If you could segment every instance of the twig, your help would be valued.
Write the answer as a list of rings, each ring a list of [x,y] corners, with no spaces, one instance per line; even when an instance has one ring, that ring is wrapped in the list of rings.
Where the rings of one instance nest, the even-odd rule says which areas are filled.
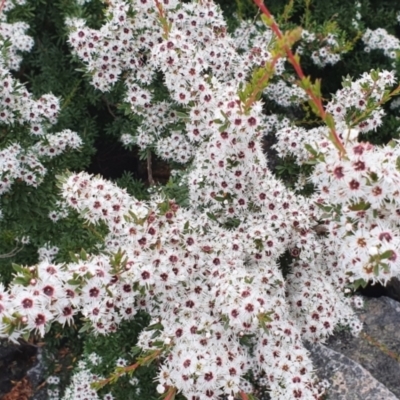
[[[282,40],[284,36],[267,7],[263,4],[263,0],[253,0],[254,2],[259,8],[263,14],[267,17],[270,22],[270,27],[277,37]],[[295,70],[298,77],[299,77],[301,82],[305,81],[306,77],[302,69],[300,64],[291,50],[285,43],[283,47],[287,55],[289,61],[292,65]],[[310,89],[304,89],[309,96],[316,107],[321,118],[326,122],[328,116],[324,107],[322,103],[321,97],[319,97]],[[346,155],[346,151],[334,127],[329,127],[332,135],[333,136],[333,140],[342,155]]]
[[[152,157],[151,152],[149,149],[147,152],[147,165],[148,181],[150,186],[153,186],[155,183],[153,178],[152,167]]]
[[[107,108],[110,114],[115,118],[117,118],[115,114],[113,112],[110,107],[110,103],[108,101],[105,96],[103,96],[103,100],[105,101]]]
[[[256,14],[253,20],[249,26],[248,25],[247,31],[251,30],[250,29],[255,23],[260,14],[260,9],[258,9]],[[243,37],[241,41],[238,45],[237,48],[240,49],[240,47],[246,38],[246,37],[244,34]]]
[[[2,0],[1,4],[0,5],[0,13],[1,13],[3,9],[5,4],[5,0]]]
[[[71,101],[73,97],[81,82],[80,79],[76,85],[75,85],[70,93],[63,103],[61,107],[61,110],[63,110]]]
[[[8,253],[6,254],[0,254],[0,259],[9,258],[13,257],[14,256],[18,253],[24,248],[22,247],[20,248],[16,247]]]

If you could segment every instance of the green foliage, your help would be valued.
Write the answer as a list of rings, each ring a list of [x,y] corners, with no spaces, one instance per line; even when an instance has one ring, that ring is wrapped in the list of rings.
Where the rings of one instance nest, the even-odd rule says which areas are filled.
[[[177,204],[178,204],[182,207],[189,207],[189,200],[188,196],[189,194],[189,190],[186,184],[181,181],[178,176],[174,177],[171,177],[168,182],[165,186],[159,189],[164,193],[167,198],[175,200]]]
[[[106,378],[113,372],[116,366],[116,361],[120,358],[126,359],[128,365],[134,364],[138,355],[133,350],[133,344],[136,343],[138,335],[143,328],[147,326],[150,320],[147,314],[139,312],[132,321],[124,321],[119,327],[118,332],[105,336],[97,336],[89,335],[85,341],[84,352],[87,355],[94,353],[102,358],[102,362],[98,365],[93,367],[92,371]],[[149,365],[150,366],[138,368],[133,375],[137,380],[135,386],[129,382],[132,378],[128,374],[119,378],[117,385],[109,385],[100,390],[99,394],[105,394],[111,391],[116,399],[138,400],[143,399],[156,400],[159,396],[155,390],[153,382],[157,371],[157,366],[153,364]]]
[[[128,172],[124,172],[120,178],[116,180],[116,184],[120,187],[126,189],[129,194],[133,196],[139,200],[144,200],[148,199],[149,195],[147,189],[145,185],[142,181],[138,180],[133,177],[132,173]]]
[[[95,1],[90,3],[83,11],[74,2],[61,0],[52,2],[40,0],[30,0],[26,6],[15,8],[10,14],[8,21],[26,21],[30,26],[28,34],[34,38],[35,44],[31,52],[24,55],[23,62],[19,71],[15,73],[15,77],[27,85],[28,90],[38,97],[46,93],[52,93],[61,99],[61,110],[56,124],[52,126],[50,132],[58,132],[64,129],[75,130],[84,142],[79,151],[67,152],[43,163],[48,171],[42,183],[37,189],[16,181],[8,193],[0,198],[0,208],[4,214],[0,222],[0,236],[4,238],[0,243],[0,280],[7,283],[11,277],[11,263],[32,264],[37,263],[37,249],[48,242],[61,249],[55,261],[68,261],[68,253],[77,251],[85,245],[94,250],[99,241],[99,237],[81,223],[73,212],[68,218],[54,223],[49,219],[49,213],[54,210],[59,196],[59,191],[56,186],[55,176],[67,169],[77,171],[87,168],[95,151],[94,139],[106,131],[105,126],[112,123],[112,119],[107,110],[108,105],[99,93],[77,69],[82,65],[71,56],[67,40],[67,32],[64,21],[67,16],[82,14],[95,27],[101,26],[104,5]],[[11,142],[17,141],[29,144],[32,140],[24,130],[11,128],[5,138],[0,143],[1,149]],[[20,241],[23,236],[29,236],[31,242],[27,245],[21,245]],[[7,257],[13,249],[19,249],[15,255]]]

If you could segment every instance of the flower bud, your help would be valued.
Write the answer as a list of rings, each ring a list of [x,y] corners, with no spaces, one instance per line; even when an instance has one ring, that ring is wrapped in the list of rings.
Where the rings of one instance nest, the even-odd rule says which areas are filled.
[[[159,394],[163,394],[165,392],[165,388],[164,385],[160,384],[158,384],[156,389]]]
[[[372,256],[376,256],[379,252],[378,248],[376,246],[372,246],[369,250],[369,254]]]
[[[347,223],[345,227],[347,229],[345,230],[349,232],[353,231],[353,225],[351,223]]]

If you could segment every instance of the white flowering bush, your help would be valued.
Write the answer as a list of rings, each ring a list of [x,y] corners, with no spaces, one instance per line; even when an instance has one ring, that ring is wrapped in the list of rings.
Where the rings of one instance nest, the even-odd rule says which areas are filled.
[[[365,44],[365,51],[369,52],[370,50],[374,49],[378,49],[383,50],[384,54],[389,58],[394,59],[397,57],[397,53],[400,49],[400,41],[394,36],[390,34],[383,28],[379,28],[375,30],[367,29],[363,35],[362,39]]]
[[[176,0],[108,0],[105,24],[99,29],[88,28],[83,19],[69,18],[66,22],[70,30],[69,42],[75,55],[81,59],[94,87],[106,93],[119,81],[125,86],[124,110],[142,118],[136,136],[123,132],[122,142],[153,150],[161,157],[186,166],[179,183],[188,187],[189,207],[182,207],[175,201],[156,192],[149,201],[140,201],[108,180],[84,172],[63,174],[59,179],[63,202],[49,217],[56,223],[69,210],[77,212],[88,226],[107,226],[103,250],[94,255],[84,251],[63,265],[52,260],[58,248],[44,246],[39,264],[27,267],[15,266],[16,274],[8,289],[0,285],[0,334],[14,341],[33,332],[43,336],[55,321],[64,326],[80,315],[97,335],[116,332],[121,321],[133,319],[139,310],[147,311],[153,321],[139,334],[136,362],[128,366],[121,360],[111,377],[94,377],[83,362],[64,398],[98,398],[92,387],[100,388],[143,365],[158,360],[157,391],[169,400],[179,391],[188,399],[251,398],[250,371],[262,375],[273,399],[319,399],[325,390],[319,383],[303,341],[323,342],[338,325],[347,325],[355,335],[362,329],[353,309],[362,305],[361,299],[346,294],[369,281],[386,283],[391,277],[400,275],[398,231],[400,147],[396,141],[382,147],[361,141],[361,134],[378,129],[384,114],[382,105],[399,91],[390,89],[397,79],[391,71],[371,71],[355,81],[346,78],[343,88],[324,106],[318,81],[314,84],[303,75],[298,56],[289,49],[303,36],[298,29],[283,34],[266,7],[256,0],[267,26],[262,37],[240,45],[240,36],[230,36],[220,9],[210,0],[183,2]],[[290,78],[292,94],[285,95],[281,105],[288,106],[293,95],[299,102],[309,96],[312,109],[326,124],[310,130],[263,113],[262,93],[281,103],[272,82],[285,72],[285,62],[292,64],[298,76],[301,93]],[[276,148],[282,156],[291,155],[299,162],[315,165],[308,180],[314,184],[315,194],[307,198],[287,188],[269,169],[262,148],[262,137],[272,126],[278,130]],[[52,158],[69,146],[79,147],[79,138],[68,131],[51,136],[33,130],[36,140],[31,154]],[[52,98],[45,98],[43,106],[26,118],[29,122],[45,117],[52,122]],[[22,168],[15,160],[19,154],[15,148],[6,171],[14,181]],[[288,272],[283,273],[279,259],[289,252],[293,259]],[[161,84],[169,99],[153,97],[153,85]]]
[[[0,112],[0,124],[12,134],[0,151],[1,164],[0,171],[0,194],[7,193],[15,180],[23,181],[28,185],[37,187],[46,173],[46,169],[41,161],[47,157],[54,157],[64,152],[67,148],[78,149],[82,142],[79,136],[74,132],[66,130],[57,134],[46,133],[48,129],[57,122],[57,117],[60,110],[59,100],[53,94],[46,94],[35,100],[25,86],[13,78],[9,70],[18,68],[21,60],[20,51],[29,51],[33,44],[32,38],[24,34],[28,27],[26,23],[19,22],[10,24],[4,21],[5,17],[5,11],[12,9],[13,3],[7,0],[4,5],[0,26],[0,46],[2,50],[0,61],[0,100],[3,106]]]
[[[32,50],[34,40],[26,34],[29,27],[26,22],[15,21],[15,16],[9,16],[14,11],[23,10],[24,1],[7,1],[0,2],[0,99],[2,106],[0,112],[0,211],[2,216],[0,233],[1,239],[1,259],[0,272],[2,280],[7,283],[10,274],[6,271],[10,259],[37,250],[39,258],[43,255],[40,249],[49,240],[53,241],[54,237],[41,239],[34,234],[38,231],[47,231],[42,221],[47,219],[47,226],[53,224],[46,214],[50,212],[55,195],[51,194],[49,189],[55,180],[55,175],[69,165],[65,161],[83,147],[83,141],[77,133],[69,129],[56,129],[61,111],[61,100],[51,93],[35,95],[17,78],[18,74],[12,71],[20,68],[22,53]],[[62,212],[57,210],[58,216],[67,217],[65,207]],[[34,260],[38,257],[34,254],[30,258]]]

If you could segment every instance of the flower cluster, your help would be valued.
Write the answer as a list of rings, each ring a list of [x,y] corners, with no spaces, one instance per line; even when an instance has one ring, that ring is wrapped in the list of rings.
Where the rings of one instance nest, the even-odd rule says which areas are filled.
[[[383,50],[384,54],[388,57],[394,59],[397,57],[397,53],[400,49],[400,41],[394,36],[388,33],[385,29],[381,28],[374,29],[376,30],[367,29],[363,35],[362,39],[366,45],[365,49],[366,53],[373,49],[378,49]]]
[[[235,48],[242,49],[248,51],[255,48],[265,46],[265,43],[270,43],[273,39],[273,35],[272,31],[263,24],[260,20],[256,19],[252,21],[250,20],[241,19],[237,18],[240,22],[239,26],[235,30],[232,35],[232,37],[235,42]]]
[[[304,42],[304,45],[300,45],[298,49],[299,54],[303,53],[305,48],[310,46],[315,47],[317,41],[318,42],[317,49],[312,52],[311,57],[314,64],[320,67],[323,67],[327,65],[333,65],[340,61],[340,52],[337,50],[340,48],[337,36],[333,32],[317,40],[317,35],[306,30],[302,30],[302,38]],[[322,35],[318,35],[319,37]]]
[[[358,139],[360,134],[374,131],[381,125],[385,110],[379,105],[388,100],[387,94],[389,89],[396,81],[394,73],[389,71],[373,71],[369,73],[364,73],[361,78],[353,82],[347,77],[343,82],[343,88],[336,92],[326,106],[326,110],[331,114],[338,130],[340,139],[345,143],[352,143]],[[278,130],[276,134],[278,141],[274,147],[281,157],[294,156],[300,165],[315,157],[315,153],[335,155],[333,143],[328,139],[329,129],[325,127],[319,127],[308,130],[301,127],[288,125]],[[310,153],[310,147],[316,150],[314,154]]]
[[[171,136],[161,139],[157,141],[157,153],[163,158],[167,160],[172,160],[180,162],[185,165],[190,159],[192,157],[193,151],[192,145],[187,141],[186,137],[179,132],[175,132],[171,131]]]
[[[317,201],[326,211],[335,212],[335,218],[326,227],[332,239],[331,247],[339,257],[339,265],[346,269],[352,280],[377,281],[385,283],[392,277],[400,275],[400,265],[398,259],[400,244],[397,240],[399,199],[398,185],[400,176],[397,159],[400,155],[400,148],[396,140],[385,146],[375,146],[369,143],[358,142],[360,134],[374,130],[380,125],[384,110],[376,104],[382,104],[395,80],[393,72],[384,71],[377,73],[373,71],[369,74],[364,74],[357,82],[344,81],[344,88],[337,92],[326,108],[332,115],[346,149],[346,156],[340,158],[329,140],[327,128],[315,128],[308,131],[304,128],[292,127],[284,128],[278,133],[279,141],[276,147],[282,156],[294,155],[300,164],[319,157],[310,179],[317,190]]]
[[[360,28],[360,23],[362,16],[360,10],[361,12],[361,4],[360,2],[356,2],[354,5],[356,12],[354,17],[352,20],[352,25],[355,29],[359,30]]]
[[[82,144],[82,140],[77,133],[73,132],[68,129],[63,130],[63,131],[56,134],[49,134],[42,136],[40,141],[35,144],[32,148],[33,152],[37,153],[39,157],[47,157],[52,158],[57,156],[63,153],[68,148],[75,149],[79,149]]]
[[[3,42],[4,41],[8,40],[10,44],[8,48],[8,52],[7,56],[3,62],[6,68],[16,70],[19,66],[22,60],[22,56],[18,52],[30,51],[34,43],[32,38],[25,34],[29,27],[27,23],[21,22],[16,22],[11,24],[6,22],[0,22],[0,36]]]
[[[49,376],[46,380],[47,386],[48,384],[47,395],[49,400],[59,400],[60,396],[60,392],[58,386],[60,381],[59,377],[55,376]]]
[[[26,4],[26,0],[4,0],[6,1],[2,2],[2,12],[0,15],[0,19],[1,21],[5,21],[7,18],[7,13],[12,10],[17,6]]]
[[[58,254],[59,250],[59,248],[55,246],[52,246],[48,243],[46,243],[43,247],[39,248],[38,251],[39,260],[41,261],[45,260],[49,260],[49,261],[53,260],[56,255]]]
[[[4,59],[1,59],[0,66],[0,77],[1,81],[0,88],[0,99],[3,105],[0,115],[0,123],[8,125],[16,124],[27,125],[30,130],[29,134],[40,136],[44,134],[46,127],[56,123],[59,110],[59,100],[51,94],[42,95],[38,100],[35,100],[25,87],[14,79],[5,65]]]
[[[56,208],[49,212],[48,216],[53,222],[57,222],[59,220],[67,217],[69,213],[69,211],[65,203],[61,201],[57,201],[56,204]]]
[[[280,80],[276,83],[272,83],[268,85],[264,92],[266,96],[270,99],[274,101],[278,104],[284,107],[288,107],[304,102],[306,99],[306,95],[303,90],[293,83],[289,84],[282,80]]]
[[[108,394],[103,397],[99,397],[96,391],[91,387],[91,383],[93,383],[103,378],[98,375],[92,373],[89,368],[91,363],[81,360],[78,364],[77,372],[73,375],[71,384],[67,388],[61,400],[112,400],[115,398],[110,394]],[[58,396],[55,400],[59,400]]]

